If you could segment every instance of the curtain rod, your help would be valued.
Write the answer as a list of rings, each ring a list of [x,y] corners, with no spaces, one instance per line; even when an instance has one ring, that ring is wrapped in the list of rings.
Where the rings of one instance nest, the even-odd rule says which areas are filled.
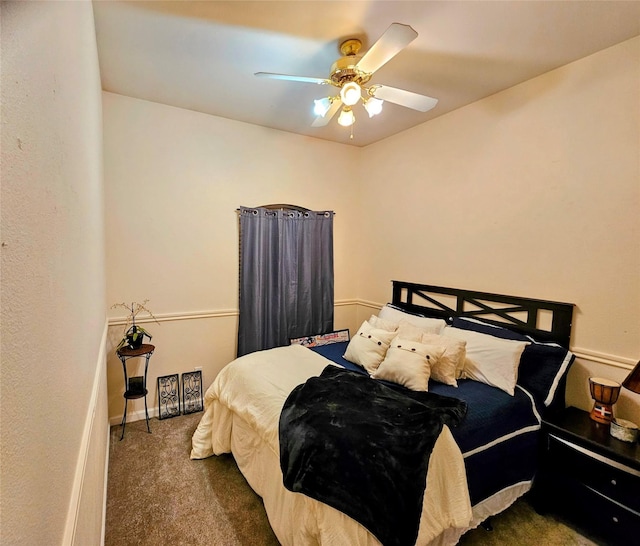
[[[298,212],[311,212],[311,210],[305,207],[300,206],[296,205],[286,204],[270,204],[268,205],[263,205],[256,208],[263,208],[271,210],[294,210]]]
[[[326,212],[330,212],[334,215],[337,214],[333,211],[312,211],[312,210],[302,206],[285,204],[272,204],[268,205],[263,205],[255,207],[244,207],[247,208],[252,208],[254,209],[261,208],[269,210],[281,210],[279,211],[291,210],[296,212],[305,213],[318,212],[319,214],[323,214]],[[241,209],[239,208],[235,210],[240,213]]]

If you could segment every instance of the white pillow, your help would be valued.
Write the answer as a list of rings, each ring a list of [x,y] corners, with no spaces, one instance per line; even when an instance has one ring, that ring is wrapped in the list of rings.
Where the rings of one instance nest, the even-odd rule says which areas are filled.
[[[443,334],[448,337],[466,341],[466,357],[464,366],[463,377],[468,378],[497,387],[513,396],[517,380],[520,358],[525,347],[531,343],[526,342],[507,340],[476,332],[447,326],[444,330]]]
[[[394,322],[388,320],[382,319],[376,315],[372,315],[368,320],[372,327],[385,330],[390,331],[396,332],[398,328],[398,324]]]
[[[370,374],[376,370],[384,358],[390,343],[395,336],[396,338],[396,333],[373,327],[368,321],[365,321],[351,340],[348,345],[344,355],[345,359],[363,367]]]
[[[422,336],[427,332],[431,332],[431,327],[427,330],[421,327],[416,326],[409,322],[403,319],[399,324],[397,331],[397,335],[403,339],[412,341],[421,342]]]
[[[464,367],[466,352],[466,341],[440,335],[436,334],[427,333],[422,335],[421,342],[430,345],[442,346],[446,349],[443,354],[437,362],[431,364],[431,378],[442,383],[458,387],[457,378],[461,377]]]
[[[437,319],[419,316],[404,312],[387,304],[382,308],[378,314],[378,317],[398,324],[402,321],[405,321],[428,332],[439,334],[446,325],[446,321],[442,319]]]
[[[444,348],[424,344],[396,337],[392,342],[383,361],[371,377],[375,379],[381,379],[394,382],[416,391],[427,391],[431,367],[431,363],[437,361],[444,352]]]

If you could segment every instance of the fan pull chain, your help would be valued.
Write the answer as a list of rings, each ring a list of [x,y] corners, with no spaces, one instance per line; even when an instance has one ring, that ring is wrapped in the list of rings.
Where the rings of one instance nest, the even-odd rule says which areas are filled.
[[[353,140],[353,124],[351,124],[350,129],[350,140]]]

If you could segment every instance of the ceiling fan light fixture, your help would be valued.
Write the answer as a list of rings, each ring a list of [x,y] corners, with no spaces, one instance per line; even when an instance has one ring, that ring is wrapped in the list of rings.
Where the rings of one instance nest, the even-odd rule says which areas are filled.
[[[311,125],[318,128],[327,126],[339,111],[338,122],[341,126],[351,127],[351,138],[353,138],[353,126],[355,119],[352,108],[361,100],[370,118],[381,113],[384,101],[421,112],[427,112],[438,104],[437,99],[409,91],[380,84],[369,84],[373,74],[417,38],[418,33],[408,25],[399,23],[392,23],[371,47],[362,56],[359,51],[363,43],[357,38],[348,39],[341,44],[340,51],[343,56],[334,62],[328,78],[308,77],[266,72],[255,72],[256,76],[274,79],[333,86],[339,90],[339,94],[315,100],[313,110],[316,116]]]
[[[343,103],[347,106],[352,106],[356,104],[361,97],[361,88],[357,83],[352,81],[347,83],[343,85],[340,91],[340,96]]]
[[[373,97],[364,100],[364,106],[370,118],[381,113],[384,101],[380,99]]]
[[[347,106],[342,109],[342,110],[338,119],[339,124],[344,127],[348,127],[352,125],[355,121],[355,117],[351,108]]]
[[[314,115],[324,117],[327,113],[331,107],[332,102],[333,102],[331,97],[326,97],[314,100]]]

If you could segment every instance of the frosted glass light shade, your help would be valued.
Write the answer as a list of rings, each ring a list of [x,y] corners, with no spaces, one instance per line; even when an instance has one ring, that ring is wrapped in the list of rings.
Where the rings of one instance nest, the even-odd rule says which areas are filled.
[[[364,102],[364,106],[369,115],[370,118],[381,113],[383,104],[383,100],[375,98],[376,97],[372,97]]]
[[[355,121],[355,116],[350,108],[344,107],[342,110],[338,119],[338,123],[342,126],[347,127],[352,125]]]
[[[325,97],[325,98],[314,100],[314,115],[324,117],[329,110],[331,106],[331,101],[329,97]]]
[[[341,88],[340,94],[342,102],[347,106],[352,106],[356,104],[361,97],[361,88],[357,83],[353,82],[349,82]]]

